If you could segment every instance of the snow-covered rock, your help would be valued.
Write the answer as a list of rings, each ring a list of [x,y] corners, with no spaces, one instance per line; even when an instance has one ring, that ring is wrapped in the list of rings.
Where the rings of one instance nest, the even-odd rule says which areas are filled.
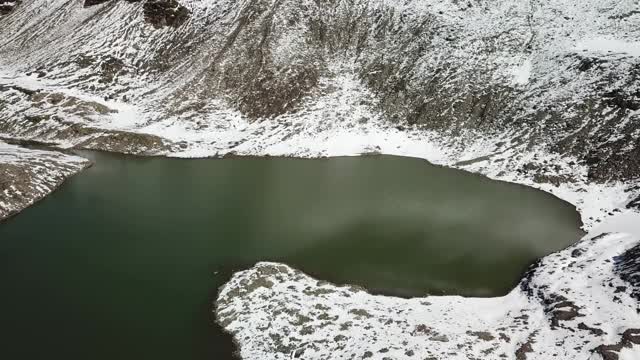
[[[67,178],[75,174],[90,165],[89,161],[83,158],[58,152],[29,149],[22,147],[8,144],[0,141],[0,221],[4,220],[45,197],[54,190]]]

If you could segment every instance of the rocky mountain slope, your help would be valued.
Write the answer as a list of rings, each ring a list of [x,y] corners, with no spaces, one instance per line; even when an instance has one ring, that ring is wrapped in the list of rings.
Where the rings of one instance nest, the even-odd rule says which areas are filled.
[[[609,211],[620,206],[636,206],[640,193],[635,186],[640,172],[639,122],[640,100],[640,15],[637,1],[465,1],[339,0],[332,1],[252,0],[110,1],[104,0],[11,1],[12,10],[0,18],[3,34],[0,49],[0,135],[49,143],[57,146],[179,156],[215,156],[229,153],[325,156],[341,153],[383,152],[419,156],[485,173],[493,177],[554,187],[575,184],[625,183],[626,204],[605,204]],[[423,144],[431,144],[447,156],[430,156]]]
[[[587,230],[640,210],[640,2],[636,0],[516,0],[414,0],[0,0],[0,137],[60,148],[95,149],[138,154],[189,157],[239,155],[278,155],[311,157],[381,153],[421,157],[430,161],[540,188],[576,205]],[[638,297],[637,236],[612,235],[597,241],[582,240],[586,257],[565,264],[568,254],[562,253],[543,260],[543,269],[529,280],[536,291],[514,290],[509,307],[536,319],[528,325],[504,312],[476,329],[462,318],[447,336],[458,340],[430,348],[438,356],[479,337],[465,331],[493,334],[488,348],[474,346],[458,353],[478,358],[504,355],[523,360],[531,347],[536,359],[552,357],[556,340],[577,347],[562,354],[566,358],[600,357],[634,359],[638,335],[628,321],[637,319],[631,302]],[[228,315],[225,324],[236,334],[246,358],[260,358],[278,342],[245,341],[266,321],[281,321],[265,311],[272,301],[289,301],[300,295],[296,286],[277,295],[259,292],[267,303],[254,303],[254,293],[222,299],[228,306],[218,308],[225,315],[236,306],[257,306],[256,313],[265,318],[242,327]],[[590,317],[565,329],[551,322],[554,312],[574,309],[569,301]],[[358,336],[331,343],[314,343],[317,357],[332,351],[350,351],[363,344]],[[286,268],[277,279],[265,278],[274,284],[313,283],[310,279]],[[406,303],[359,294],[358,298],[380,310]],[[495,335],[496,328],[522,322],[512,344]],[[598,324],[603,303],[607,306],[619,312],[607,329]],[[228,289],[256,275],[276,265],[261,265],[237,276]],[[481,302],[445,298],[427,300],[455,306],[470,306]],[[582,284],[571,292],[549,291],[566,284],[572,276]],[[444,330],[429,324],[419,329],[432,337],[444,334]],[[0,192],[0,202],[21,208],[14,198]],[[411,344],[401,326],[386,329]],[[626,288],[617,294],[601,283],[606,280]],[[389,324],[369,324],[362,337]],[[278,322],[274,327],[284,332],[300,329]],[[533,333],[524,329],[539,329],[536,342],[546,346],[533,346]],[[375,351],[369,350],[374,357],[402,357]],[[346,299],[332,299],[320,306],[333,306]],[[12,148],[21,158],[32,156]],[[574,275],[570,267],[585,266]],[[415,355],[433,356],[412,348]],[[490,304],[501,304],[508,300],[494,299]],[[1,178],[10,188],[16,182]],[[354,321],[363,317],[353,312]]]
[[[53,1],[24,1],[1,20],[4,35],[0,48],[5,76],[31,75],[35,88],[57,85],[89,97],[118,101],[135,107],[143,118],[126,119],[121,126],[142,130],[150,123],[171,119],[182,126],[201,126],[195,118],[207,118],[217,111],[234,111],[247,122],[308,110],[304,103],[336,91],[343,73],[351,74],[373,97],[361,104],[401,127],[416,124],[457,134],[473,131],[489,134],[515,132],[527,147],[544,141],[550,150],[573,155],[589,166],[589,176],[595,180],[627,179],[638,174],[637,113],[640,108],[640,90],[637,80],[640,70],[640,37],[638,5],[635,1],[585,1],[581,2],[493,1],[316,1],[256,0],[243,2],[216,0],[148,1]],[[98,101],[109,108],[78,115],[75,106],[59,114],[94,126],[87,116],[119,117],[123,111]],[[46,93],[17,103],[40,104]],[[18,124],[5,125],[5,132],[13,132]],[[343,114],[344,120],[366,121]],[[624,159],[625,169],[616,166]],[[54,117],[53,111],[40,110]]]

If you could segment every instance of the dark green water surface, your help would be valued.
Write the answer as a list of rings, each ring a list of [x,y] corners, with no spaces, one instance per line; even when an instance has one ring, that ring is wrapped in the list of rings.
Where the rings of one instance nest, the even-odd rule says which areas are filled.
[[[580,238],[579,219],[573,207],[547,194],[516,185],[497,182],[459,171],[433,166],[422,160],[386,156],[313,160],[244,158],[217,160],[186,160],[129,157],[97,153],[83,153],[97,164],[64,184],[61,189],[40,203],[0,225],[0,359],[132,360],[153,359],[228,359],[232,350],[230,339],[215,326],[212,311],[217,288],[227,280],[232,271],[247,268],[262,260],[282,261],[327,281],[362,285],[376,292],[405,296],[429,294],[457,294],[491,296],[506,294],[516,283],[526,266],[536,259],[568,245]]]

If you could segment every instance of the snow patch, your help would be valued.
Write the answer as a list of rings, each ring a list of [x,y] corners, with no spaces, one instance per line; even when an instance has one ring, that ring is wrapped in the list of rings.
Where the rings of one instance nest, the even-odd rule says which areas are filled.
[[[601,37],[595,37],[597,38],[586,39],[577,43],[576,50],[581,51],[604,53],[616,53],[628,55],[636,57],[640,57],[640,41],[627,41],[613,38]]]
[[[517,66],[512,69],[513,83],[517,85],[524,85],[528,84],[531,76],[532,70],[532,63],[531,59],[527,59]]]

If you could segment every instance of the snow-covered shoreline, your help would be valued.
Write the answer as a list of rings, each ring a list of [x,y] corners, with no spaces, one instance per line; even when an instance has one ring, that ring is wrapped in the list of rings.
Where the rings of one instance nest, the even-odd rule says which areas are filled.
[[[283,115],[273,119],[252,121],[241,114],[220,104],[220,108],[195,121],[184,117],[171,117],[158,121],[150,121],[156,114],[134,105],[103,99],[42,81],[33,76],[15,75],[0,71],[0,85],[18,88],[12,93],[29,92],[40,95],[44,100],[57,94],[66,94],[76,104],[83,100],[94,108],[107,109],[97,113],[79,116],[62,106],[50,105],[44,112],[48,114],[52,112],[65,120],[64,125],[48,117],[38,122],[38,131],[25,133],[0,131],[0,135],[10,138],[44,142],[63,149],[73,148],[103,150],[116,152],[186,158],[218,157],[227,155],[250,156],[285,156],[311,158],[381,154],[420,158],[435,164],[459,169],[483,175],[492,179],[525,185],[545,191],[575,206],[580,214],[586,231],[616,214],[636,211],[625,206],[640,195],[638,184],[613,181],[603,183],[591,181],[588,177],[588,169],[578,158],[549,152],[544,144],[532,146],[513,141],[520,135],[513,132],[490,135],[470,130],[458,135],[416,127],[397,127],[387,122],[366,103],[375,101],[374,96],[350,73],[337,68],[338,78],[325,80],[327,87],[339,85],[338,89],[318,98],[308,99],[303,112]],[[44,111],[15,100],[15,104],[4,109],[6,116],[32,112],[35,118]],[[26,132],[33,121],[27,119],[20,123]],[[525,173],[514,170],[528,167],[532,170]],[[69,135],[69,127],[81,129]]]
[[[471,299],[456,297],[432,297],[408,300],[373,296],[359,290],[332,285],[309,277],[285,265],[264,263],[239,273],[220,291],[216,310],[220,324],[236,338],[242,359],[282,359],[294,357],[316,359],[350,358],[395,359],[399,358],[496,359],[552,359],[558,356],[565,359],[598,358],[618,353],[620,359],[635,359],[640,353],[640,346],[626,347],[628,343],[615,352],[625,330],[637,328],[640,323],[637,301],[630,297],[632,289],[618,278],[613,271],[613,259],[640,242],[640,214],[624,207],[629,201],[626,184],[590,184],[586,181],[560,184],[541,183],[517,173],[505,171],[495,158],[487,157],[493,149],[480,143],[464,150],[439,148],[427,133],[401,131],[388,127],[386,131],[369,129],[369,136],[337,131],[318,138],[348,145],[346,149],[317,149],[319,142],[309,139],[309,146],[315,146],[316,153],[299,151],[310,147],[281,144],[266,153],[271,155],[320,156],[357,155],[370,149],[377,153],[421,158],[440,165],[453,167],[481,174],[494,179],[530,186],[550,193],[576,206],[589,234],[570,248],[544,258],[529,282],[533,296],[519,287],[503,298]],[[524,154],[508,150],[493,156],[503,160],[520,155],[524,162],[534,159],[551,167],[558,162],[569,163],[573,159],[562,159],[543,152]],[[554,315],[572,317],[554,327]],[[583,258],[570,255],[578,252],[590,255]],[[236,153],[246,155],[252,154],[241,149]],[[599,238],[603,232],[616,233]],[[259,283],[257,290],[246,290]],[[611,309],[604,316],[601,309]],[[617,293],[623,286],[626,292]],[[486,144],[500,142],[496,139]]]
[[[314,279],[283,264],[260,263],[248,270],[237,273],[220,291],[216,310],[218,323],[233,335],[239,347],[239,355],[244,359],[332,359],[355,358],[388,359],[574,359],[636,359],[640,352],[640,318],[637,301],[629,296],[628,285],[614,274],[613,258],[629,248],[637,246],[640,234],[636,226],[635,234],[619,234],[587,237],[570,248],[544,258],[525,277],[518,288],[501,298],[465,298],[457,296],[433,296],[409,299],[370,295],[361,289],[349,286],[339,286]]]
[[[502,298],[466,298],[458,296],[429,296],[422,298],[404,299],[370,294],[358,287],[332,284],[309,276],[284,264],[260,263],[249,269],[236,273],[228,283],[220,289],[216,303],[216,317],[219,324],[233,335],[242,359],[341,359],[345,358],[398,359],[594,359],[636,360],[640,355],[640,304],[637,297],[640,287],[640,259],[627,259],[626,267],[636,269],[634,285],[623,281],[617,268],[625,252],[640,248],[640,213],[630,210],[614,209],[609,216],[609,209],[591,207],[594,221],[585,223],[588,234],[568,248],[543,258],[525,274],[519,286]],[[599,190],[571,192],[571,187],[546,187],[523,180],[519,183],[545,190],[569,202],[586,194],[594,197],[577,203],[598,206],[598,194],[615,193],[615,189],[603,187]],[[496,177],[518,183],[517,177],[510,178]]]
[[[54,151],[35,150],[8,144],[0,141],[0,222],[16,214],[44,198],[56,189],[68,178],[78,173],[91,164],[87,159]]]

